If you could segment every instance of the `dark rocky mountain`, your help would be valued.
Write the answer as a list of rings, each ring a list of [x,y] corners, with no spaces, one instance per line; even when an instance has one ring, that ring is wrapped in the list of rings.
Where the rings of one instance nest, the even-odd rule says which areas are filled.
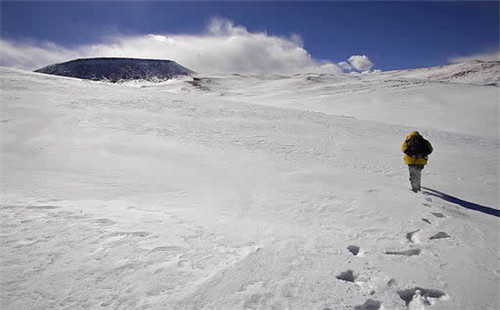
[[[195,72],[178,64],[174,61],[168,60],[140,59],[130,58],[90,58],[86,59],[78,59],[62,63],[50,65],[36,70],[34,72],[63,76],[94,80],[107,80],[114,83],[117,82],[131,80],[138,80],[159,81],[169,79],[181,75],[190,75],[195,73]]]

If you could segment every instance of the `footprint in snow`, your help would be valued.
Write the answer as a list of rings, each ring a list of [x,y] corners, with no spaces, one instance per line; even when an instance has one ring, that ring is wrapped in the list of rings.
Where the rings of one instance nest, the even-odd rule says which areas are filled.
[[[351,245],[347,247],[347,248],[351,254],[352,253],[355,257],[356,256],[360,253],[360,248],[359,246]]]
[[[438,218],[443,218],[446,216],[442,213],[436,212],[431,212],[431,214]]]
[[[411,256],[420,255],[421,251],[420,249],[407,249],[409,250],[395,251],[385,251],[385,254],[388,255],[394,255]]]
[[[397,291],[398,295],[405,301],[407,308],[413,300],[421,300],[426,305],[431,305],[431,301],[429,299],[433,298],[438,299],[445,297],[447,294],[442,291],[433,289],[426,289],[419,287],[414,287],[409,289]]]
[[[397,285],[397,281],[395,279],[391,278],[387,283],[387,286],[391,287]]]
[[[413,231],[410,232],[406,234],[406,236],[407,240],[411,242],[412,243],[418,243],[418,241],[416,237],[416,233],[420,231],[418,228],[417,230]]]
[[[452,237],[445,232],[439,232],[434,235],[428,238],[431,240],[438,239],[448,238]]]
[[[356,306],[355,305],[354,310],[376,310],[380,309],[381,305],[382,304],[378,301],[372,299],[368,299],[361,305]]]
[[[342,272],[336,276],[337,279],[349,282],[354,282],[354,281],[356,277],[354,274],[355,273],[351,270],[346,270],[348,271]]]

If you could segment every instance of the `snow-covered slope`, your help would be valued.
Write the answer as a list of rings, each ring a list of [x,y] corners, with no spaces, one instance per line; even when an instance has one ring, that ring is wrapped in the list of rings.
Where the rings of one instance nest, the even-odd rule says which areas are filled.
[[[408,70],[402,70],[398,72],[388,72],[389,75],[393,75],[397,74],[402,77],[410,78],[423,79],[437,81],[442,81],[458,83],[465,83],[483,85],[499,86],[500,82],[500,61],[485,61],[475,60],[468,62],[445,66]]]
[[[1,301],[2,309],[88,308],[165,309],[498,309],[499,258],[498,237],[499,180],[498,87],[463,85],[404,78],[395,73],[353,75],[241,76],[200,76],[192,81],[174,80],[156,85],[115,85],[0,68],[1,109]],[[435,149],[423,174],[424,193],[415,194],[409,190],[408,178],[399,147],[406,134],[417,129],[432,142]]]
[[[375,73],[340,75],[314,74],[290,76],[238,76],[200,77],[196,84],[209,90],[213,96],[223,96],[227,99],[277,107],[319,112],[334,115],[401,125],[419,128],[426,128],[494,138],[499,137],[499,96],[500,92],[498,87],[461,83],[453,83],[430,80],[423,76],[418,76],[419,70]],[[437,70],[419,69],[423,72],[437,74],[437,72],[456,72],[457,64]],[[484,72],[483,82],[500,79],[500,72],[493,73],[489,69]]]
[[[177,76],[194,74],[193,71],[182,66],[171,60],[142,59],[126,58],[89,58],[87,59],[78,59],[62,63],[50,65],[36,70],[34,72],[63,76],[94,80],[104,80],[112,82],[120,82],[134,80],[159,81],[170,79]]]

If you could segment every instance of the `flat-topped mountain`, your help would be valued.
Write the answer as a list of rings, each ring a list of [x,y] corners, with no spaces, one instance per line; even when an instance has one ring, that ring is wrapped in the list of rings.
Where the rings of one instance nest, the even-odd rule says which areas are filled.
[[[87,59],[78,59],[62,63],[50,65],[36,70],[34,72],[63,76],[94,80],[107,80],[113,82],[132,80],[146,80],[151,81],[171,79],[176,76],[183,75],[189,75],[196,72],[180,65],[174,61],[170,60],[141,59],[129,58],[89,58]]]

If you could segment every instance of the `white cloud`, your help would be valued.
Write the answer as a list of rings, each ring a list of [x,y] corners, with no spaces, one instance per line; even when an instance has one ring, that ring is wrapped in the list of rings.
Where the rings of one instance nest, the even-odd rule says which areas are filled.
[[[489,53],[473,54],[475,55],[463,56],[453,57],[449,59],[450,64],[451,63],[461,63],[475,60],[490,61],[500,61],[500,51],[496,51],[498,52]]]
[[[316,73],[338,73],[355,70],[360,71],[370,70],[373,65],[367,56],[352,56],[346,61],[335,64],[333,62],[314,59],[304,48],[302,38],[296,34],[291,34],[289,38],[270,35],[264,32],[249,32],[245,27],[236,25],[228,20],[214,17],[208,25],[205,32],[199,35],[183,35],[151,34],[132,36],[121,36],[110,39],[106,43],[78,46],[72,50],[53,43],[38,44],[28,43],[22,43],[0,39],[0,65],[33,70],[50,64],[62,62],[77,58],[98,57],[125,57],[140,58],[169,59],[200,73],[236,73],[259,74]]]
[[[358,71],[367,71],[373,68],[373,64],[369,58],[365,55],[354,55],[350,57],[347,60],[351,67]]]
[[[51,43],[47,43],[40,46],[28,43],[18,43],[0,39],[0,66],[14,67],[24,69],[34,69],[46,65],[54,63],[73,59],[81,56],[79,52],[69,50]]]
[[[340,62],[339,61],[338,65],[340,68],[346,71],[350,71],[354,69],[353,68],[348,62],[344,61]]]
[[[207,33],[217,36],[245,36],[249,34],[246,28],[241,26],[235,26],[233,22],[223,18],[213,18],[207,28]]]
[[[312,58],[302,45],[302,40],[297,34],[292,34],[290,38],[274,36],[263,32],[259,33],[249,32],[245,27],[237,26],[225,19],[212,19],[203,35],[173,35],[151,34],[145,35],[116,37],[105,43],[79,46],[71,50],[52,43],[40,45],[19,43],[0,39],[0,65],[29,69],[36,69],[50,64],[67,61],[75,58],[96,57],[124,57],[170,59],[198,72],[205,73],[296,73],[304,72],[338,73],[342,70],[332,63],[320,61]]]

